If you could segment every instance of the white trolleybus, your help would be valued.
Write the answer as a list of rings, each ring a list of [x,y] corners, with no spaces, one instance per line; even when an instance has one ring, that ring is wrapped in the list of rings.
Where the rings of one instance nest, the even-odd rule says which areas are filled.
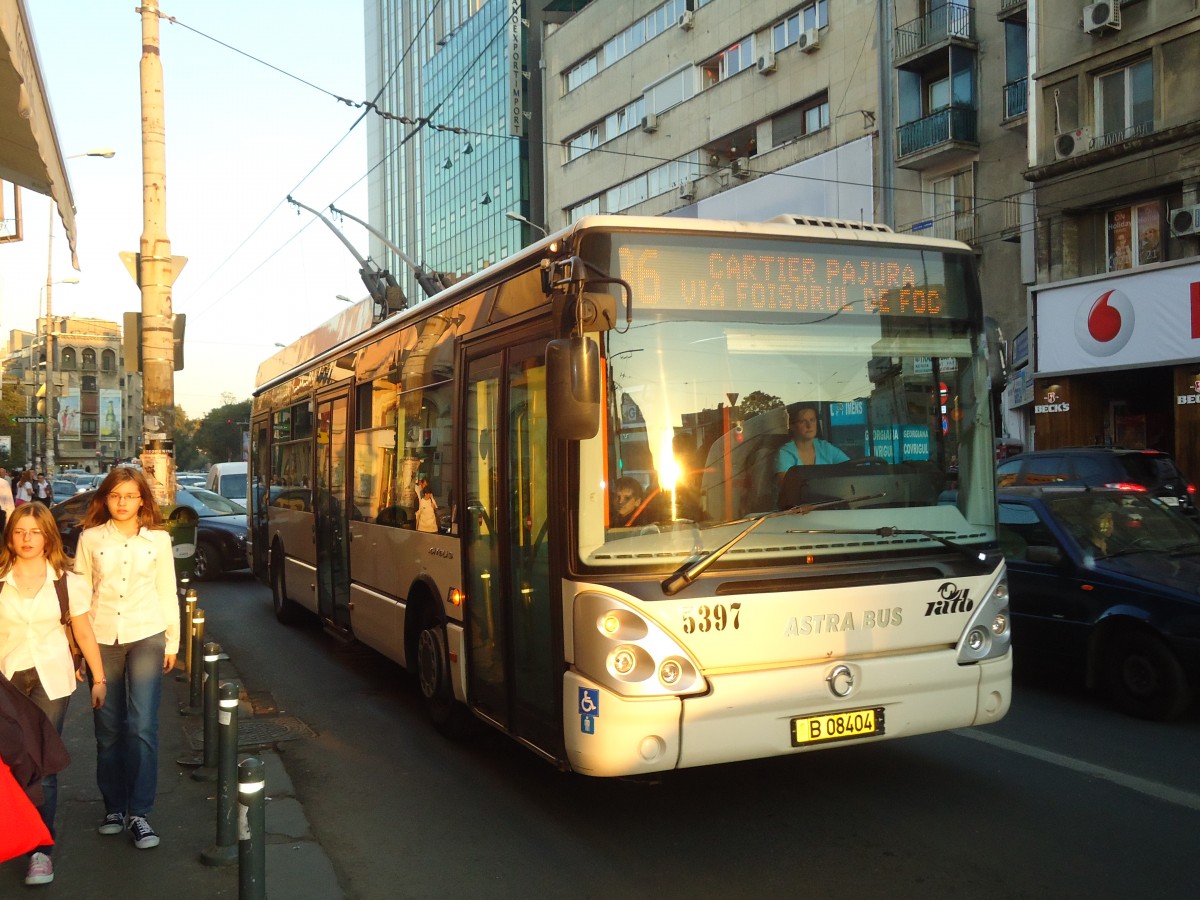
[[[473,714],[562,767],[590,776],[618,776],[789,754],[996,722],[1010,707],[1011,651],[1005,568],[996,537],[991,394],[998,382],[999,340],[985,325],[972,252],[962,243],[895,235],[883,227],[793,218],[761,223],[591,216],[415,306],[322,349],[305,338],[263,363],[253,405],[251,465],[252,559],[282,621],[306,607],[328,628],[376,649],[413,673],[437,727],[452,732]]]

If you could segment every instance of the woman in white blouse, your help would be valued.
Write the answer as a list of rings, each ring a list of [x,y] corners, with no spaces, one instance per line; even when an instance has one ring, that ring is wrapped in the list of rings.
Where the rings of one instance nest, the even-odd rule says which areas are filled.
[[[8,517],[0,557],[0,667],[6,677],[45,713],[61,735],[68,702],[83,674],[75,672],[67,637],[61,622],[61,610],[54,582],[65,577],[72,631],[92,672],[91,701],[94,708],[103,706],[107,689],[100,654],[90,622],[91,590],[84,579],[66,572],[68,564],[55,521],[47,509],[39,504],[26,504],[14,510]],[[36,847],[29,861],[25,883],[35,885],[53,881],[52,846]],[[53,838],[57,795],[57,775],[49,775],[42,781],[44,800],[39,812]]]
[[[127,829],[139,850],[157,846],[160,840],[148,820],[156,796],[158,760],[158,717],[163,675],[174,668],[179,641],[180,619],[170,536],[162,528],[163,517],[140,470],[120,466],[107,475],[93,496],[77,546],[75,570],[93,585],[93,626],[109,684],[108,701],[94,713],[97,748],[97,782],[106,808],[98,829],[101,834],[117,834]]]

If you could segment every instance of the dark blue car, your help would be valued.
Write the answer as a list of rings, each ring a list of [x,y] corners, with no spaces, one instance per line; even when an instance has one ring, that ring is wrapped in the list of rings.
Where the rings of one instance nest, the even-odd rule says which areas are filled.
[[[1146,493],[1049,486],[1003,489],[999,493],[1000,538],[1008,566],[1014,653],[1066,663],[1085,675],[1089,685],[1103,689],[1123,712],[1147,719],[1175,719],[1186,710],[1200,681],[1200,527]]]

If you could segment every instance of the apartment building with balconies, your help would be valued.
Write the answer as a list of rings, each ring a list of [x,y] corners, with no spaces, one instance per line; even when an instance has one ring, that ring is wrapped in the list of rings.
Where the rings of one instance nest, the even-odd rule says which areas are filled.
[[[1025,173],[1036,195],[1036,282],[1029,293],[1029,373],[1031,437],[1039,447],[1100,443],[1170,450],[1193,478],[1200,470],[1200,282],[1200,12],[1194,3],[1166,0],[1040,2],[1028,1],[1029,38],[1035,49],[1029,112],[1030,165]]]

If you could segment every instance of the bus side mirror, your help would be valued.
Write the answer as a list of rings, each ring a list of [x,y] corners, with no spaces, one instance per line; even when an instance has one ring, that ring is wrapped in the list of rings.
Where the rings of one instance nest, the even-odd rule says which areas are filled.
[[[595,436],[599,427],[601,395],[599,353],[598,345],[588,337],[572,337],[549,341],[546,350],[548,404],[551,433],[558,438],[568,440],[586,440]]]

